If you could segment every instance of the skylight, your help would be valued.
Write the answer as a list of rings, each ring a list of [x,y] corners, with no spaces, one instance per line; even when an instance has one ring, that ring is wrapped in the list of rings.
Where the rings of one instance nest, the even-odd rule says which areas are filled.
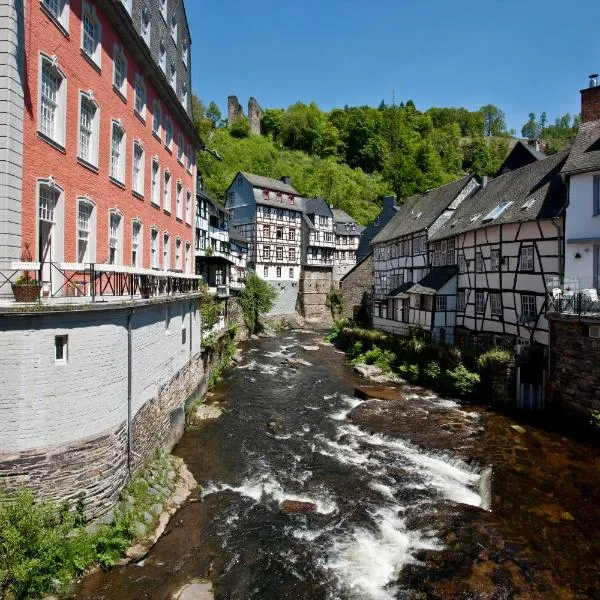
[[[484,217],[483,221],[490,221],[495,219],[501,215],[512,203],[506,200],[504,200],[499,204],[489,213]]]
[[[416,214],[414,218],[415,218],[415,220],[419,219],[422,214],[422,212],[418,212],[420,213]]]
[[[535,202],[535,198],[532,198],[527,201],[521,206],[521,210],[525,210],[531,208]]]
[[[475,214],[477,215],[473,215],[470,219],[470,223],[473,223],[479,219],[481,215],[479,214]]]

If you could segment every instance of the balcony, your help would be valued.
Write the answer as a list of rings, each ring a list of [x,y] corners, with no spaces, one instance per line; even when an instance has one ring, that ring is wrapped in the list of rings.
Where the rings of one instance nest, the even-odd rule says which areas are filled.
[[[597,289],[593,288],[580,289],[580,281],[576,278],[565,278],[564,280],[556,279],[549,284],[547,289],[546,308],[546,313],[552,313],[590,317],[600,317],[600,299]]]

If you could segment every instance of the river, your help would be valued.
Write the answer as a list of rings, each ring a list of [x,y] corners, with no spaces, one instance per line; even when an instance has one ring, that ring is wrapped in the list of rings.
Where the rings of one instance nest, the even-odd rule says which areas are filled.
[[[368,383],[353,372],[342,353],[330,346],[304,350],[319,343],[318,334],[295,331],[242,344],[244,362],[229,369],[210,399],[222,403],[223,416],[188,429],[174,452],[184,459],[202,488],[176,513],[166,531],[144,561],[89,576],[77,586],[74,597],[94,599],[168,599],[181,585],[200,577],[213,582],[216,598],[231,600],[266,599],[322,600],[474,599],[566,599],[600,598],[600,452],[597,446],[575,441],[529,424],[514,428],[515,421],[480,407],[465,407],[420,388],[403,386],[399,400],[361,400],[354,396],[355,386]],[[315,503],[314,512],[285,514],[279,504],[289,499]],[[291,353],[312,365],[290,365],[283,360]]]

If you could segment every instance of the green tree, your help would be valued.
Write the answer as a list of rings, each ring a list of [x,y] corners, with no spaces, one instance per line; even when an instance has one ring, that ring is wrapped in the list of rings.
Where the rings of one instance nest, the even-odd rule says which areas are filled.
[[[244,317],[245,323],[249,331],[253,333],[257,330],[260,316],[270,311],[277,297],[277,292],[265,281],[253,273],[247,278],[245,287],[239,295],[239,301]]]
[[[522,128],[521,132],[523,137],[531,140],[539,138],[540,128],[536,119],[536,115],[533,113],[529,113],[529,117],[527,122]]]
[[[262,121],[263,130],[266,135],[271,135],[275,139],[279,139],[281,134],[285,112],[283,109],[266,109],[263,114]]]
[[[315,102],[308,105],[298,102],[287,109],[284,115],[281,133],[281,138],[283,142],[288,148],[300,150],[310,153],[318,154],[322,144],[322,138],[325,131],[326,117]]]
[[[215,102],[211,101],[206,112],[206,118],[212,122],[213,127],[217,127],[221,125],[222,114],[219,108]]]
[[[483,116],[484,128],[484,134],[486,137],[493,136],[499,136],[504,134],[506,130],[505,117],[505,113],[497,107],[491,104],[489,104],[480,108],[480,112]]]
[[[244,138],[249,137],[250,133],[250,127],[249,123],[247,119],[243,117],[239,117],[238,119],[231,124],[229,126],[230,135],[236,138]]]

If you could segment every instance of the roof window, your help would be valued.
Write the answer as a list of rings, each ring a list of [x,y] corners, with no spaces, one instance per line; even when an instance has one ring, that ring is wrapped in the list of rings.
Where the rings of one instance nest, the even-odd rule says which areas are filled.
[[[489,213],[484,217],[483,222],[490,221],[494,220],[502,214],[512,203],[506,200],[505,200],[499,204]]]

